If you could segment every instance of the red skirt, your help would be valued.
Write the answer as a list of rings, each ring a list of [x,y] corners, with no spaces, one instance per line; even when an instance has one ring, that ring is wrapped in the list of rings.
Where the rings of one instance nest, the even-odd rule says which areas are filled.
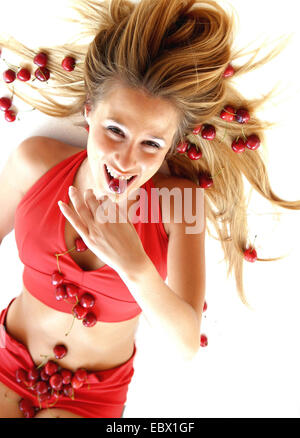
[[[124,363],[111,369],[93,372],[88,371],[88,378],[86,383],[79,389],[75,389],[73,398],[63,395],[58,398],[55,403],[47,401],[39,401],[36,394],[22,383],[17,383],[16,378],[16,372],[18,368],[22,368],[28,371],[36,366],[27,348],[20,342],[15,339],[7,332],[5,324],[7,311],[13,299],[6,309],[2,310],[0,317],[0,381],[12,390],[20,395],[20,398],[27,398],[31,400],[35,407],[42,409],[50,408],[51,406],[69,411],[85,418],[121,418],[127,397],[128,387],[134,373],[133,363],[136,352],[136,347],[134,344],[134,352],[130,359]]]

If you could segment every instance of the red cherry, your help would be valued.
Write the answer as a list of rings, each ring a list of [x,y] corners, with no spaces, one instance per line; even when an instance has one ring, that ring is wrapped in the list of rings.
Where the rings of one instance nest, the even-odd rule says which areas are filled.
[[[97,323],[97,319],[96,315],[92,312],[89,312],[83,320],[83,325],[86,327],[92,327]]]
[[[255,249],[253,248],[249,248],[244,251],[244,258],[246,261],[254,263],[257,259],[257,253]]]
[[[87,309],[82,306],[79,303],[75,305],[73,309],[73,313],[76,318],[81,320],[82,319],[85,317],[88,311]]]
[[[33,368],[28,371],[28,379],[35,382],[39,379],[40,375],[39,370],[35,368]]]
[[[48,387],[47,383],[43,381],[39,381],[36,385],[36,393],[39,395],[46,394],[48,391]]]
[[[17,78],[22,81],[25,82],[30,80],[31,76],[31,74],[29,70],[25,68],[22,68],[17,74]]]
[[[176,149],[178,153],[182,154],[186,152],[188,148],[189,144],[188,142],[182,142],[178,144]]]
[[[61,370],[61,375],[63,379],[63,384],[66,385],[70,384],[71,382],[71,381],[73,374],[70,370],[64,369]]]
[[[40,370],[40,378],[44,381],[48,381],[49,379],[49,375],[45,372],[45,368],[43,366]]]
[[[202,157],[202,153],[201,150],[198,150],[195,145],[191,145],[187,153],[188,157],[192,160],[197,160],[201,158]]]
[[[3,75],[3,79],[5,83],[13,83],[16,78],[16,74],[14,70],[10,69],[4,71]]]
[[[73,399],[74,397],[74,390],[71,384],[68,384],[63,386],[63,392],[66,397],[69,397]]]
[[[210,125],[206,124],[208,125],[204,125],[204,127],[201,133],[202,138],[206,139],[207,140],[213,140],[216,136],[216,130],[214,126]]]
[[[6,111],[11,107],[12,103],[11,99],[5,97],[1,97],[3,98],[0,98],[0,110],[5,111]]]
[[[250,119],[250,115],[248,111],[249,110],[247,110],[243,108],[239,108],[236,112],[235,118],[237,122],[243,124],[248,123]]]
[[[87,375],[88,375],[86,370],[81,368],[76,371],[74,376],[78,381],[82,381],[83,382],[87,380]]]
[[[213,184],[213,180],[211,176],[204,174],[202,174],[198,176],[199,182],[199,186],[202,188],[210,188]]]
[[[261,143],[259,138],[256,134],[252,134],[247,138],[246,147],[251,150],[255,150],[258,149]]]
[[[124,190],[122,189],[121,182],[119,179],[114,178],[109,182],[109,186],[110,190],[114,191],[114,192],[119,194],[123,193]]]
[[[53,273],[51,279],[52,277],[52,283],[54,286],[59,285],[61,285],[63,282],[64,278],[64,274],[60,273],[62,272],[56,271],[54,272]]]
[[[6,121],[11,122],[15,121],[16,117],[16,116],[15,112],[11,110],[7,110],[6,112],[5,110],[4,116]]]
[[[57,301],[58,301],[69,298],[68,297],[68,293],[67,295],[66,289],[64,285],[58,285],[56,288],[55,293],[55,297]]]
[[[60,391],[62,389],[63,385],[63,378],[60,374],[56,373],[55,372],[50,378],[49,382],[51,387],[55,390]]]
[[[35,72],[35,77],[39,80],[43,82],[48,80],[50,77],[50,71],[45,67],[39,67]]]
[[[47,392],[43,394],[39,394],[38,398],[40,402],[43,402],[51,399],[52,397],[51,393],[49,391],[49,387]]]
[[[91,308],[93,307],[95,303],[95,299],[94,296],[88,293],[84,293],[86,294],[83,294],[80,300],[80,304],[85,308]]]
[[[76,375],[74,375],[71,382],[72,388],[77,389],[81,388],[83,386],[84,382],[79,380],[74,376]]]
[[[245,151],[246,143],[242,138],[240,138],[235,140],[234,140],[232,144],[232,150],[237,153],[241,153]]]
[[[67,348],[64,345],[60,344],[58,345],[56,345],[53,350],[56,359],[61,359],[66,356],[67,352]]]
[[[20,368],[16,370],[16,374],[15,375],[17,383],[27,382],[28,378],[27,370]]]
[[[71,298],[78,296],[79,292],[79,287],[71,283],[69,283],[65,285],[65,287],[68,297]]]
[[[44,370],[45,368],[45,373],[51,376],[56,373],[57,373],[58,369],[58,364],[53,361],[49,360],[45,365]]]
[[[200,125],[196,126],[193,130],[193,134],[195,135],[198,135],[200,132],[202,128],[202,125]]]
[[[89,131],[89,125],[86,125],[85,128],[87,131],[88,133]]]
[[[81,252],[87,250],[88,248],[81,237],[77,238],[76,237],[75,243],[76,247],[76,251],[79,252]]]
[[[43,53],[38,53],[34,58],[33,62],[40,67],[44,67],[46,66],[48,61],[48,57],[47,54]]]
[[[223,74],[224,79],[225,78],[232,77],[234,75],[235,71],[232,65],[230,64],[229,63]]]
[[[18,404],[19,408],[22,412],[28,411],[30,408],[35,407],[30,399],[22,398],[19,402]]]
[[[234,120],[235,116],[235,110],[232,106],[228,105],[227,105],[223,108],[225,109],[221,111],[220,116],[224,121],[231,122]]]
[[[205,300],[204,302],[203,311],[204,313],[207,309],[207,304]]]
[[[62,63],[62,67],[67,71],[73,71],[75,67],[76,63],[76,60],[72,57],[67,57],[63,59]]]
[[[207,336],[203,334],[201,334],[200,341],[201,348],[202,347],[206,347],[208,344]]]

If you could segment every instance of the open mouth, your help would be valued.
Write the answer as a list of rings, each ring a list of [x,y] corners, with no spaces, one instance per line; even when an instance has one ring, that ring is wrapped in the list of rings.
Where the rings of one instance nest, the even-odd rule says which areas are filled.
[[[127,180],[123,180],[116,178],[112,177],[109,173],[105,164],[104,165],[104,171],[106,178],[107,184],[110,185],[110,183],[113,179],[117,182],[118,182],[120,186],[127,188],[131,185],[134,180],[136,179],[137,175],[132,176],[132,177]]]

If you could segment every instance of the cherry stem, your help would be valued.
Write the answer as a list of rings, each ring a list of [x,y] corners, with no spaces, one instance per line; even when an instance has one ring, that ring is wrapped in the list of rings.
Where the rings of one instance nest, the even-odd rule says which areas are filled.
[[[244,132],[244,129],[242,125],[242,132],[245,142],[247,139],[247,138]]]
[[[227,123],[226,121],[226,125],[223,137],[221,141],[220,141],[221,143],[224,139],[226,135],[227,129]]]
[[[214,179],[218,174],[220,174],[221,173],[223,169],[226,169],[224,167],[222,168],[221,169],[218,173],[213,176]]]
[[[75,318],[76,318],[74,314],[73,316],[73,320],[70,328],[68,332],[64,334],[66,335],[64,336],[68,336],[72,329],[74,324]],[[73,307],[72,310],[72,312],[73,314],[73,310],[78,303],[79,303],[78,297],[76,294],[76,302]]]
[[[19,69],[19,67],[9,63],[3,58],[1,58],[10,68],[13,67],[17,69]]]

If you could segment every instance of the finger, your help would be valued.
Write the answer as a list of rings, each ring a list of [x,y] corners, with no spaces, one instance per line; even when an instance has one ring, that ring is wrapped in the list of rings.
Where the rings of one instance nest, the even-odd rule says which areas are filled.
[[[97,200],[92,189],[87,189],[84,193],[84,199],[86,204],[87,204],[91,211],[94,217],[95,217],[97,209],[101,204],[99,200]]]
[[[87,226],[92,220],[93,222],[93,217],[92,213],[85,203],[83,198],[79,190],[78,191],[75,187],[71,186],[69,189],[69,196],[75,210],[81,219],[82,222]]]

